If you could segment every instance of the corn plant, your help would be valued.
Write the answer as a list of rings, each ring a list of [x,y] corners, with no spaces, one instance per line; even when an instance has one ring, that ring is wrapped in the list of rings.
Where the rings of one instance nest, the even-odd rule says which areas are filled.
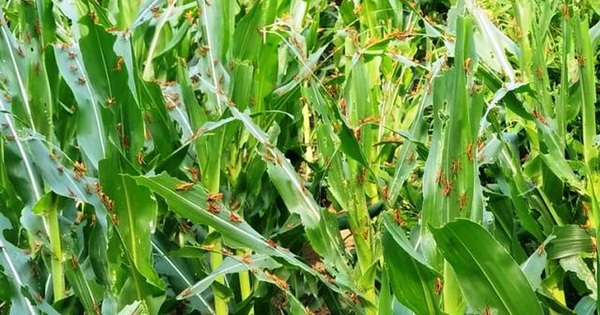
[[[600,174],[596,112],[600,4],[592,0],[452,0],[448,1],[366,0],[195,0],[99,1],[93,0],[0,0],[0,289],[0,312],[8,314],[180,314],[595,314],[598,305],[597,236],[600,208]]]

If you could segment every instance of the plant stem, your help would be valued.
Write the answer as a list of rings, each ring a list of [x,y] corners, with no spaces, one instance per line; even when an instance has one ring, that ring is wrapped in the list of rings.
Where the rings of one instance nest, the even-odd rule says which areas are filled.
[[[561,68],[560,96],[560,100],[557,104],[556,112],[557,126],[557,133],[560,140],[561,148],[564,150],[566,142],[566,126],[567,108],[569,93],[569,71],[568,66],[569,54],[571,43],[571,27],[568,19],[563,18],[562,25],[563,40],[562,41]]]
[[[244,300],[251,296],[252,292],[250,277],[248,272],[244,271],[239,273],[240,291],[242,300]],[[254,312],[253,307],[249,310],[248,314],[254,314]],[[244,251],[239,251],[242,252]]]
[[[65,282],[62,261],[62,256],[61,239],[58,220],[58,210],[55,204],[49,210],[47,214],[47,218],[49,225],[49,232],[52,255],[51,264],[52,280],[54,297],[54,301],[57,301],[65,297]]]
[[[580,18],[580,8],[574,8],[575,28],[574,26],[576,47],[578,47],[577,58],[579,67],[582,102],[583,140],[583,153],[588,175],[587,178],[587,188],[592,204],[592,213],[589,217],[591,223],[596,233],[596,240],[600,235],[598,225],[600,221],[600,206],[599,202],[600,194],[600,167],[598,161],[598,150],[594,140],[597,131],[595,110],[596,96],[594,65],[594,55],[589,34],[589,28],[588,15],[584,13]],[[600,257],[595,253],[596,259],[596,264],[600,263]],[[596,278],[598,279],[599,273],[596,267]],[[597,281],[597,288],[600,288],[600,282]],[[597,306],[600,306],[600,302],[597,301]]]
[[[513,4],[515,12],[515,16],[517,23],[517,29],[520,36],[520,46],[521,50],[520,59],[520,63],[521,69],[531,69],[532,55],[531,45],[529,36],[531,29],[531,10],[530,3],[526,0],[515,0]]]
[[[457,314],[464,313],[464,303],[462,303],[462,297],[460,289],[458,285],[458,281],[454,272],[450,264],[446,261],[444,261],[444,272],[443,295],[443,301],[444,311],[450,314]]]
[[[314,161],[313,149],[311,145],[311,129],[310,116],[311,114],[309,109],[308,104],[304,104],[302,109],[303,121],[302,127],[303,143],[306,147],[305,157],[307,161],[312,162]],[[305,164],[305,174],[304,172],[305,181],[309,177],[311,170],[309,166]]]
[[[364,289],[364,297],[376,307],[368,307],[365,314],[377,314],[376,306],[377,304],[374,284],[375,282],[375,274],[371,268],[373,264],[372,241],[372,232],[370,226],[370,219],[366,204],[364,187],[362,184],[352,187],[351,199],[349,203],[348,218],[350,225],[356,248],[356,252],[358,260],[357,269],[359,272],[359,288]],[[354,160],[349,162],[350,169],[356,170],[351,174],[359,174],[361,169]]]
[[[203,181],[210,194],[211,193],[218,193],[220,189],[220,184],[221,154],[217,153],[222,151],[224,132],[221,131],[214,135],[213,138],[208,140],[207,149],[211,152],[215,152],[215,154],[210,154],[207,156],[208,160],[204,169],[203,177]],[[215,311],[217,315],[224,315],[228,314],[228,308],[227,301],[221,296],[219,291],[213,286],[214,301],[215,303]],[[215,244],[214,251],[210,253],[210,261],[212,270],[217,269],[221,264],[223,260],[221,252],[221,242],[219,241]],[[214,280],[224,285],[225,281],[223,276],[219,276]],[[211,227],[209,227],[209,232],[215,230]]]

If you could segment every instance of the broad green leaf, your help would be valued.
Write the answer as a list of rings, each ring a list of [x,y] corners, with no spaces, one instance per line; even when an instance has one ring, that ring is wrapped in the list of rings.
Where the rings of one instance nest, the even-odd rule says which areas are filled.
[[[70,28],[69,30],[75,40],[77,40],[81,37],[80,29],[77,22],[81,15],[81,10],[78,5],[78,2],[74,0],[66,0],[55,3],[55,5],[66,18],[70,20],[70,25],[69,23]]]
[[[76,99],[78,105],[76,114],[77,118],[77,137],[78,141],[84,150],[83,152],[93,165],[94,169],[98,169],[98,164],[100,160],[107,156],[109,149],[107,138],[107,134],[103,119],[101,108],[103,101],[88,81],[91,80],[89,76],[81,56],[81,52],[77,43],[71,42],[72,43],[54,44],[54,51],[57,64],[64,82],[68,85]]]
[[[273,177],[274,182],[286,204],[290,212],[299,214],[306,228],[312,229],[317,227],[321,219],[320,210],[317,204],[308,193],[301,180],[290,163],[279,150],[271,144],[266,133],[257,125],[251,120],[248,112],[241,113],[234,107],[229,108],[233,115],[245,125],[247,129],[261,144],[265,146],[263,157],[269,166],[269,170]]]
[[[495,137],[494,137],[488,141],[482,149],[480,155],[484,158],[479,161],[480,165],[487,164],[491,164],[497,161],[503,146],[502,142]]]
[[[13,66],[9,69],[5,69],[7,74],[14,69],[14,79],[7,81],[14,99],[15,106],[13,113],[22,119],[33,130],[51,138],[54,126],[53,118],[53,101],[50,90],[49,73],[46,66],[45,50],[46,46],[45,35],[49,39],[55,36],[47,31],[55,28],[53,18],[47,14],[52,10],[49,3],[38,2],[31,5],[25,6],[19,11],[20,15],[18,20],[19,26],[13,28],[13,34],[5,24],[2,33],[6,36],[15,36],[18,47],[5,46],[6,49],[16,48],[17,55],[12,55],[8,58],[0,57],[0,65],[6,61]],[[20,87],[15,90],[16,84]],[[18,63],[21,67],[17,68]],[[23,34],[31,34],[23,36]]]
[[[598,46],[599,41],[600,43],[600,22],[597,22],[594,26],[590,28],[589,33],[590,38],[592,42],[593,47],[595,50]]]
[[[581,315],[590,315],[595,314],[595,311],[597,307],[595,298],[594,300],[590,295],[586,295],[578,302],[574,309],[575,313]]]
[[[440,313],[439,302],[440,292],[443,281],[441,274],[433,269],[415,249],[399,226],[395,224],[390,215],[384,215],[384,219],[385,231],[383,237],[383,251],[385,271],[390,280],[391,285],[395,296],[402,304],[408,307],[417,314],[435,314]]]
[[[3,235],[4,231],[11,228],[10,222],[0,213],[0,264],[4,270],[2,271],[8,278],[11,285],[9,289],[11,302],[10,310],[10,314],[38,314],[42,312],[49,314],[59,314],[43,300],[36,302],[35,297],[39,295],[32,283],[34,280],[30,270],[29,261],[29,257],[22,252],[23,251],[7,241]]]
[[[416,63],[407,57],[402,54],[398,52],[391,52],[393,53],[388,53],[387,56],[407,67],[421,67],[423,66],[418,63]]]
[[[65,276],[68,280],[70,286],[77,297],[78,297],[86,312],[91,314],[95,313],[94,307],[98,305],[102,299],[103,290],[97,283],[88,278],[92,272],[89,260],[84,261],[80,261],[80,257],[73,252],[71,252],[67,255],[67,259],[64,264],[65,268]]]
[[[131,164],[122,157],[117,155],[108,159],[102,160],[99,167],[99,179],[105,194],[112,202],[113,209],[112,218],[113,222],[120,233],[122,241],[127,253],[134,265],[147,280],[158,287],[162,285],[153,267],[151,256],[152,251],[151,242],[151,236],[157,224],[157,209],[156,202],[151,197],[151,192],[145,187],[137,185],[134,179],[128,176],[136,174]]]
[[[113,48],[114,54],[123,59],[120,65],[120,70],[127,73],[127,82],[129,89],[133,94],[135,102],[139,104],[140,98],[138,86],[136,82],[138,68],[134,62],[134,57],[131,36],[126,32],[117,32],[112,33],[117,36],[117,40],[114,41]],[[119,69],[118,65],[120,58],[116,62],[112,71],[115,72]]]
[[[489,49],[492,53],[493,58],[487,58],[486,54],[480,53],[481,57],[488,60],[485,60],[488,65],[497,65],[498,70],[506,75],[511,83],[516,81],[516,75],[505,53],[505,47],[517,46],[513,42],[498,29],[489,19],[485,12],[480,8],[470,5],[467,6],[467,7],[481,33],[481,36],[477,37],[479,43],[489,43]],[[480,46],[488,46],[484,44]]]
[[[131,23],[132,27],[137,28],[142,24],[152,19],[154,16],[152,9],[156,7],[162,7],[166,2],[166,0],[153,0],[151,1],[147,1],[140,4],[134,21]],[[128,16],[124,16],[123,18],[132,19]],[[125,24],[128,25],[130,24]]]
[[[575,255],[563,258],[559,259],[560,266],[566,271],[574,272],[576,276],[585,283],[586,287],[591,291],[590,297],[596,300],[598,291],[597,290],[597,284],[596,278],[593,273],[589,268],[584,261],[582,257]]]
[[[129,268],[126,279],[122,286],[118,295],[118,306],[122,307],[140,300],[147,311],[144,313],[154,315],[159,313],[160,309],[165,300],[164,291],[147,281],[146,277],[140,273],[136,268]]]
[[[281,267],[282,266],[268,256],[264,255],[249,255],[246,257],[226,257],[220,266],[209,275],[202,279],[202,280],[187,288],[176,297],[179,299],[185,299],[203,292],[208,289],[218,276],[247,271],[257,268],[262,269],[262,268],[273,269]]]
[[[381,279],[381,288],[379,296],[379,302],[378,306],[380,310],[380,315],[392,315],[392,307],[394,299],[394,295],[392,293],[388,273],[384,272]]]
[[[182,131],[182,139],[191,139],[194,131],[186,110],[187,105],[179,100],[182,100],[181,94],[182,96],[181,88],[176,85],[172,86],[163,86],[163,94],[165,97],[165,101],[170,117],[177,122],[180,127]],[[195,104],[191,104],[192,106]]]
[[[320,152],[328,157],[325,162],[326,172],[324,175],[327,179],[328,183],[328,189],[334,198],[340,205],[344,209],[348,209],[348,202],[350,202],[348,183],[343,180],[347,175],[343,162],[340,149],[336,148],[334,141],[335,135],[332,126],[329,124],[320,124],[317,129],[318,145]],[[346,217],[346,228],[349,227],[348,221]]]
[[[460,286],[470,306],[477,310],[482,311],[487,308],[506,314],[543,314],[533,290],[517,264],[500,244],[480,225],[469,220],[459,219],[456,221],[448,223],[443,227],[431,230],[436,242],[445,259],[450,263],[459,281]]]
[[[107,218],[108,212],[95,190],[95,179],[87,176],[84,172],[76,172],[74,168],[63,164],[58,159],[62,153],[56,147],[52,152],[46,148],[40,139],[33,137],[28,141],[32,156],[36,156],[34,163],[38,172],[52,191],[62,196],[76,200],[82,201],[94,207],[98,222],[102,229],[106,231],[108,224]]]
[[[225,0],[209,5],[207,3],[196,0],[201,12],[199,18],[202,31],[197,33],[197,41],[200,42],[200,37],[202,37],[204,44],[209,48],[207,53],[199,59],[197,65],[199,74],[205,78],[209,78],[209,80],[202,80],[205,93],[207,93],[207,97],[206,108],[211,112],[219,116],[224,112],[226,101],[222,100],[223,92],[228,86],[229,75],[222,62],[233,38],[234,28],[234,7],[235,5],[233,0]],[[220,80],[224,81],[222,84]]]
[[[417,116],[411,125],[408,135],[410,135],[410,139],[402,145],[394,175],[388,185],[389,196],[388,200],[391,204],[395,203],[400,193],[401,189],[411,172],[416,166],[416,148],[417,144],[413,141],[423,141],[427,133],[426,125],[423,120],[423,117],[426,107],[430,106],[432,95],[425,90],[421,102],[420,102]],[[427,84],[433,84],[433,78],[441,71],[441,67],[445,60],[440,57],[432,66],[432,77]]]
[[[83,170],[78,170],[62,164],[59,158],[63,153],[55,148],[52,152],[48,150],[38,138],[33,137],[29,141],[29,145],[32,155],[36,156],[35,167],[38,172],[52,191],[61,196],[85,203],[93,207],[95,221],[91,227],[90,236],[90,245],[87,249],[90,257],[92,266],[96,279],[100,283],[105,284],[109,284],[108,266],[106,254],[107,246],[107,240],[108,220],[109,214],[95,187],[96,179],[88,177]]]
[[[175,126],[168,114],[161,91],[160,86],[154,83],[143,81],[136,75],[136,84],[139,90],[139,98],[144,100],[143,110],[145,111],[145,119],[147,127],[151,135],[153,142],[153,146],[162,157],[170,156],[177,147],[177,143],[179,136],[176,131]]]
[[[262,37],[260,33],[255,31],[264,25],[263,16],[267,13],[263,2],[258,2],[252,7],[251,11],[240,20],[236,26],[234,35],[234,39],[232,42],[232,50],[235,58],[241,60],[251,60],[258,57],[259,54],[262,47]]]
[[[551,241],[546,248],[548,255],[548,259],[558,259],[580,254],[592,252],[592,244],[590,236],[587,232],[577,225],[567,225],[561,226],[554,227],[553,235],[557,237]]]
[[[589,20],[587,13],[580,16],[581,7],[574,7],[574,21],[572,25],[574,29],[574,42],[578,59],[578,70],[580,85],[580,90],[582,103],[581,110],[581,116],[582,122],[581,129],[583,149],[583,159],[586,165],[585,171],[586,175],[586,186],[587,194],[591,200],[592,212],[595,216],[594,221],[598,221],[599,218],[600,206],[599,200],[600,196],[600,166],[598,162],[599,155],[598,148],[594,143],[594,138],[597,132],[597,120],[595,115],[597,95],[597,80],[595,74],[595,65],[597,62],[590,37]],[[598,228],[596,225],[596,236],[598,236]]]
[[[118,148],[127,153],[131,160],[144,147],[144,131],[143,120],[138,98],[134,96],[138,92],[135,90],[133,68],[130,72],[127,67],[132,67],[131,63],[126,64],[126,58],[130,63],[132,58],[129,43],[129,35],[122,33],[110,34],[104,28],[92,21],[88,14],[80,20],[81,25],[86,25],[85,32],[79,41],[79,45],[86,70],[87,77],[91,86],[96,93],[98,106],[110,107],[115,118],[119,123],[119,128],[115,128],[116,134],[116,142],[121,144]],[[121,52],[125,56],[118,56],[117,51]],[[111,129],[109,124],[107,132]]]
[[[0,68],[6,81],[4,84],[8,85],[8,94],[4,94],[11,97],[18,106],[15,111],[15,115],[24,121],[35,131],[38,126],[34,120],[36,111],[43,111],[43,108],[34,108],[31,103],[28,88],[28,77],[27,73],[28,63],[26,52],[24,46],[13,34],[7,25],[4,15],[4,11],[0,8],[0,37],[2,45],[0,51]]]
[[[130,304],[126,305],[118,314],[119,315],[131,315],[142,314],[146,314],[148,311],[147,307],[143,306],[145,305],[139,301],[135,301]]]
[[[365,154],[355,136],[347,125],[345,121],[342,120],[342,124],[340,125],[340,129],[337,134],[340,139],[340,149],[349,157],[360,163],[363,166],[369,168],[369,164],[365,155]]]
[[[424,202],[423,209],[424,226],[429,225],[438,227],[458,217],[468,217],[477,222],[483,221],[483,201],[482,188],[479,177],[479,129],[483,112],[483,97],[472,77],[473,69],[478,65],[473,39],[471,18],[459,16],[456,25],[457,39],[454,55],[453,67],[435,80],[433,85],[434,127],[430,152],[426,162],[423,189]]]
[[[21,137],[23,136],[18,128],[14,119],[10,113],[11,108],[11,104],[0,97],[0,123],[8,128],[3,128],[2,133],[5,137],[15,137],[15,141],[10,141],[6,143],[7,160],[3,162],[8,166],[8,173],[13,176],[16,187],[23,202],[31,206],[42,197],[43,193],[41,180],[34,167],[32,157],[25,142]]]
[[[537,123],[538,127],[543,137],[545,146],[547,147],[550,153],[548,154],[541,154],[542,159],[551,171],[562,180],[578,191],[584,191],[582,182],[577,177],[566,159],[562,156],[562,152],[560,148],[555,130],[541,123]]]
[[[500,153],[500,166],[503,172],[503,176],[498,178],[501,189],[506,196],[510,196],[518,218],[525,229],[539,240],[543,239],[542,234],[542,230],[539,223],[535,219],[530,210],[532,201],[530,197],[530,188],[521,169],[521,165],[518,161],[512,146],[513,135],[505,134],[503,138],[499,139],[505,144]],[[498,126],[493,122],[495,128]]]
[[[149,47],[147,48],[146,57],[144,64],[144,70],[142,74],[142,79],[149,81],[149,80],[160,75],[156,72],[152,62],[157,52],[159,40],[161,39],[161,33],[163,29],[168,27],[167,22],[175,7],[176,3],[174,2],[168,2],[168,5],[165,11],[159,13],[158,20],[157,24],[155,26],[154,33]],[[153,15],[155,14],[153,11]]]
[[[192,286],[194,281],[195,281],[190,271],[185,266],[183,262],[176,257],[171,257],[170,253],[167,252],[155,236],[153,239],[152,244],[153,250],[155,254],[156,268],[157,272],[169,276],[182,282],[181,286],[174,280],[169,279],[172,287],[175,292],[180,292],[187,288]],[[201,294],[196,294],[190,297],[192,307],[196,303],[200,304],[198,307],[201,312],[206,312],[214,314],[214,311],[212,307]]]
[[[529,282],[531,286],[534,290],[539,290],[541,286],[542,282],[542,274],[544,271],[547,263],[547,259],[548,255],[545,249],[548,243],[549,243],[557,237],[552,234],[542,243],[534,253],[532,253],[528,259],[520,265],[520,267]]]
[[[162,55],[171,52],[179,50],[178,49],[185,48],[186,43],[185,40],[189,33],[190,28],[189,23],[184,23],[184,24],[175,30],[174,29],[175,34],[173,34],[171,39],[166,43],[160,49],[153,57],[158,59]],[[171,19],[177,18],[177,15],[173,12],[171,16],[167,15],[167,17]],[[180,11],[176,9],[173,11]],[[171,12],[166,12],[168,14]]]
[[[320,275],[300,261],[291,253],[277,246],[271,248],[266,239],[257,232],[245,221],[238,222],[222,202],[213,202],[213,211],[220,211],[216,213],[209,212],[208,192],[197,183],[191,187],[181,186],[187,184],[163,173],[152,177],[135,177],[136,181],[162,196],[169,205],[171,210],[197,224],[206,224],[218,231],[223,236],[225,243],[235,247],[242,247],[249,248],[260,254],[275,256],[290,264],[320,278]]]
[[[293,48],[291,49],[299,60],[302,60],[300,72],[295,76],[288,83],[284,84],[273,91],[274,94],[279,95],[283,95],[294,89],[296,87],[304,80],[311,77],[313,74],[313,68],[315,67],[321,56],[327,47],[325,45],[307,57],[302,56],[300,52]]]
[[[4,274],[9,277],[10,283],[14,286],[10,288],[11,302],[11,314],[38,314],[38,311],[32,302],[21,293],[21,288],[26,285],[24,281],[23,276],[27,274],[27,260],[20,251],[20,250],[13,245],[5,241],[3,237],[0,240],[0,263],[4,270]],[[7,229],[8,220],[2,215],[0,215],[0,219],[4,229]]]
[[[596,313],[595,242],[600,204],[598,133],[595,114],[597,51],[600,35],[597,1],[416,1],[196,0],[189,1],[139,0],[123,1],[25,0],[0,3],[0,214],[0,271],[0,313],[164,313],[237,314],[287,313],[377,314],[548,313]],[[228,256],[222,266],[221,242],[251,256]],[[197,293],[183,301],[176,298],[197,283]],[[243,258],[269,262],[254,269]],[[14,262],[16,272],[8,266],[6,256]]]
[[[540,304],[546,307],[550,310],[558,314],[571,315],[578,314],[572,311],[566,306],[565,306],[563,302],[558,300],[553,296],[546,293],[538,292],[536,294],[540,302]]]
[[[314,200],[289,161],[269,140],[265,132],[251,120],[247,112],[241,113],[234,107],[230,108],[233,116],[240,120],[251,134],[263,145],[262,158],[267,163],[268,173],[290,212],[300,215],[301,219],[312,245],[317,252],[328,259],[327,263],[332,270],[344,276],[345,282],[349,280],[347,259],[341,249],[341,239],[336,221],[327,217]]]
[[[111,217],[113,223],[118,231],[119,239],[123,246],[125,255],[129,258],[133,274],[128,278],[124,291],[130,287],[134,288],[135,295],[126,296],[122,293],[119,303],[130,303],[136,300],[144,300],[151,313],[157,313],[159,304],[155,305],[158,294],[163,289],[163,285],[154,268],[151,258],[152,249],[151,244],[151,235],[154,231],[157,220],[157,209],[155,201],[151,197],[151,192],[145,187],[137,185],[134,179],[129,176],[136,173],[132,166],[120,156],[116,156],[101,161],[99,166],[100,182],[107,197],[111,200],[114,207]]]
[[[491,100],[491,105],[495,105],[495,103],[501,99],[506,107],[516,114],[525,119],[534,119],[531,113],[527,111],[523,103],[515,94],[516,90],[522,87],[527,87],[527,85],[522,83],[513,83],[505,84],[501,79],[499,75],[495,73],[484,63],[479,65],[475,74],[478,79],[482,81],[485,86],[490,90],[495,92],[495,97]]]
[[[258,280],[264,282],[268,282],[276,286],[285,291],[285,295],[289,302],[288,309],[291,314],[300,314],[309,315],[306,308],[291,291],[287,289],[287,286],[281,283],[281,278],[277,280],[273,278],[273,274],[266,270],[263,271],[255,269],[256,273],[254,273]]]

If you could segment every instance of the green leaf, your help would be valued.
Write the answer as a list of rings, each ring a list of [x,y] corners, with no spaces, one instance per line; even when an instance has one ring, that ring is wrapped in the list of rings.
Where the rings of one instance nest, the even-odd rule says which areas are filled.
[[[388,185],[389,195],[388,200],[391,204],[395,203],[401,191],[401,189],[411,172],[416,166],[416,158],[418,141],[423,141],[427,135],[427,127],[423,117],[425,109],[430,106],[433,96],[425,91],[419,106],[417,115],[406,134],[400,134],[407,139],[402,145],[394,174]],[[440,57],[432,66],[432,77],[427,84],[433,84],[433,79],[440,73],[442,64],[446,61]]]
[[[480,311],[488,308],[506,314],[543,314],[535,295],[525,276],[517,264],[501,245],[480,225],[472,221],[464,219],[459,219],[456,221],[448,223],[443,228],[431,229],[436,242],[445,259],[450,263],[458,279],[460,287],[470,306]]]
[[[82,147],[85,155],[91,162],[95,169],[97,169],[99,161],[107,156],[109,148],[107,138],[107,134],[100,107],[103,100],[94,89],[89,82],[90,78],[85,67],[78,44],[74,42],[66,44],[54,44],[54,51],[57,65],[63,79],[67,84],[71,90],[77,102],[77,137],[78,141]]]
[[[586,295],[578,302],[574,309],[575,313],[581,315],[591,315],[595,314],[595,311],[597,307],[595,298],[594,300],[590,295]]]
[[[105,194],[114,202],[113,219],[118,230],[126,252],[134,265],[147,280],[158,287],[161,287],[161,283],[153,267],[151,256],[152,251],[151,242],[151,236],[157,224],[157,206],[155,200],[151,198],[151,193],[149,189],[138,185],[134,179],[126,175],[137,174],[130,163],[118,155],[101,161],[99,167],[99,178]]]
[[[63,154],[56,147],[52,154],[39,138],[34,137],[29,140],[29,145],[32,155],[36,157],[34,164],[39,173],[51,190],[59,195],[76,200],[80,200],[94,207],[99,225],[101,226],[102,230],[106,231],[108,226],[107,216],[108,212],[102,202],[94,191],[95,178],[84,176],[86,174],[76,175],[73,167],[63,165],[59,160],[55,160],[55,156]]]
[[[129,315],[144,314],[148,313],[147,307],[145,307],[145,305],[139,301],[135,301],[130,304],[126,305],[118,314],[119,315]]]
[[[234,107],[230,107],[233,116],[240,120],[251,134],[263,145],[262,158],[267,164],[267,170],[270,177],[287,207],[290,212],[300,215],[303,225],[312,245],[318,253],[327,258],[326,262],[333,273],[340,273],[347,282],[350,278],[347,260],[342,251],[342,244],[337,222],[334,218],[328,217],[315,201],[289,161],[278,148],[271,143],[266,133],[250,119],[248,112],[241,113]]]
[[[592,245],[590,236],[587,231],[576,225],[567,225],[563,226],[558,226],[554,227],[553,235],[557,237],[551,241],[546,248],[548,255],[548,259],[558,259],[568,257],[574,255],[578,255],[592,252]]]
[[[14,103],[18,105],[15,111],[15,115],[24,121],[34,130],[40,125],[33,120],[37,112],[43,111],[43,108],[36,108],[31,102],[29,92],[27,88],[28,74],[27,76],[28,60],[24,44],[19,41],[14,35],[8,26],[5,16],[4,10],[0,9],[0,44],[0,69],[6,79],[4,84],[8,85],[8,95],[14,98]]]
[[[65,276],[68,280],[70,286],[87,313],[93,314],[96,311],[94,307],[98,305],[102,299],[103,288],[96,283],[87,278],[92,272],[89,260],[80,263],[80,258],[73,252],[67,255],[67,260],[64,265],[65,267]]]
[[[97,97],[97,106],[109,106],[120,125],[116,135],[117,139],[115,142],[123,145],[117,148],[122,148],[123,152],[127,152],[132,160],[144,145],[144,131],[143,120],[138,98],[134,96],[137,92],[135,88],[133,69],[129,70],[128,67],[134,67],[125,61],[132,62],[129,34],[110,34],[101,26],[93,22],[89,16],[84,16],[79,23],[86,26],[86,32],[80,40],[79,44],[88,79]],[[117,56],[117,52],[121,52],[124,56]]]
[[[11,314],[38,314],[37,310],[30,300],[25,297],[21,292],[21,287],[25,286],[24,280],[22,278],[27,271],[26,258],[19,254],[20,250],[11,244],[7,242],[2,238],[0,241],[0,263],[4,269],[3,273],[7,276],[12,287],[10,290],[11,292]],[[0,220],[5,220],[8,222],[2,222],[5,224],[9,222],[1,215]]]
[[[219,202],[212,203],[221,211],[215,214],[208,211],[209,204],[207,191],[198,184],[195,185],[187,191],[181,191],[176,188],[183,183],[182,182],[164,173],[156,176],[148,177],[139,176],[134,178],[138,183],[146,186],[156,193],[162,196],[169,205],[171,210],[197,224],[205,224],[210,226],[223,235],[225,243],[233,247],[243,247],[252,249],[258,253],[278,257],[290,264],[320,278],[324,282],[328,283],[322,276],[300,261],[291,253],[277,246],[272,247],[267,243],[266,239],[257,232],[246,222],[236,222],[232,220],[231,213],[223,203]]]
[[[21,198],[23,202],[31,206],[42,197],[43,193],[42,186],[42,182],[34,167],[33,160],[31,155],[25,142],[21,139],[18,127],[15,122],[14,117],[10,114],[11,110],[11,104],[0,98],[0,123],[8,128],[2,128],[2,134],[5,136],[11,136],[15,137],[15,141],[7,142],[6,144],[7,154],[5,163],[8,167],[8,172],[12,177]]]
[[[3,236],[4,231],[11,228],[10,222],[0,213],[0,264],[4,270],[3,273],[8,277],[10,284],[10,296],[11,301],[10,314],[38,314],[42,311],[49,314],[59,314],[43,300],[36,303],[32,302],[34,297],[39,294],[34,290],[35,286],[32,285],[33,278],[30,270],[29,261],[29,257],[24,254],[23,251],[7,241]]]
[[[511,48],[516,47],[515,43],[497,28],[492,22],[483,10],[475,6],[468,5],[467,7],[481,33],[481,34],[476,41],[482,45],[478,45],[477,49],[489,49],[490,54],[480,53],[480,56],[486,58],[485,61],[488,65],[494,65],[497,71],[505,74],[511,82],[515,82],[516,78],[515,72],[511,65],[505,52],[505,48]]]
[[[146,314],[154,315],[159,314],[160,309],[165,299],[164,291],[155,286],[147,281],[144,275],[140,274],[136,268],[130,268],[127,271],[127,277],[120,290],[118,297],[118,305],[123,306],[138,301],[142,301],[142,303],[147,310]]]
[[[203,85],[204,91],[207,95],[206,107],[210,113],[220,116],[223,112],[225,108],[225,102],[221,90],[228,86],[219,82],[219,78],[228,78],[229,74],[221,61],[224,60],[233,36],[235,16],[234,13],[234,0],[225,0],[214,3],[210,5],[204,2],[197,0],[200,11],[199,21],[202,28],[202,32],[197,32],[197,41],[200,42],[200,35],[204,39],[204,43],[209,49],[205,56],[199,59],[197,64]]]
[[[250,60],[258,57],[259,54],[263,45],[261,35],[257,30],[263,26],[263,15],[266,13],[264,9],[265,6],[263,2],[258,2],[252,7],[251,11],[240,20],[236,26],[234,34],[234,39],[232,43],[232,51],[235,58],[241,60]]]
[[[440,293],[435,291],[441,289],[442,279],[442,275],[431,267],[419,253],[417,253],[401,228],[396,225],[388,213],[384,217],[385,231],[383,235],[383,245],[384,267],[390,281],[394,294],[399,301],[417,314],[436,314],[440,313],[439,303]],[[437,289],[436,285],[441,285]]]
[[[549,242],[550,242],[557,237],[551,234],[538,248],[527,260],[520,265],[520,267],[533,289],[536,290],[540,289],[542,282],[542,274],[545,269],[547,262],[547,257],[548,255],[545,248]]]
[[[365,155],[365,154],[361,148],[361,146],[353,133],[347,125],[345,121],[342,120],[339,132],[337,134],[340,139],[340,147],[343,152],[349,157],[360,163],[363,167],[370,168],[369,164]]]
[[[185,290],[177,296],[178,300],[189,298],[190,296],[199,294],[208,289],[218,276],[247,271],[257,268],[262,269],[264,268],[269,269],[274,269],[282,266],[279,264],[270,257],[265,255],[249,255],[245,258],[240,258],[226,257],[220,266],[210,274],[195,284]]]
[[[575,273],[576,276],[585,283],[586,286],[591,292],[590,298],[597,299],[597,282],[593,272],[589,268],[586,264],[581,256],[575,256],[575,255],[559,259],[560,265],[565,271],[569,271]]]
[[[263,155],[263,159],[268,163],[268,168],[273,181],[280,193],[290,212],[299,214],[302,219],[303,224],[310,229],[314,228],[318,225],[321,218],[319,207],[310,195],[289,161],[285,157],[282,152],[271,143],[266,133],[257,125],[251,119],[248,112],[241,113],[234,107],[229,108],[233,115],[245,125],[247,129],[265,148]]]
[[[136,75],[136,84],[140,91],[140,99],[143,99],[145,103],[144,109],[146,114],[146,118],[147,127],[152,137],[154,147],[162,157],[169,156],[179,146],[175,143],[180,139],[174,125],[167,112],[164,102],[160,87],[154,83],[143,81]]]
[[[100,161],[99,169],[100,175],[100,182],[107,197],[113,201],[114,207],[112,218],[118,232],[118,236],[123,247],[123,251],[131,263],[133,273],[127,280],[130,286],[135,287],[135,294],[128,297],[122,294],[121,303],[130,303],[136,300],[144,300],[151,313],[158,313],[158,308],[153,305],[160,296],[158,292],[162,291],[164,286],[155,271],[151,258],[152,249],[151,244],[151,236],[157,223],[157,208],[156,203],[151,197],[151,192],[145,187],[139,186],[134,179],[127,175],[136,174],[134,168],[123,157],[119,155]],[[156,288],[147,288],[152,285]]]
[[[152,242],[152,246],[155,253],[156,269],[158,273],[169,276],[171,286],[175,292],[180,292],[187,288],[192,286],[195,281],[190,271],[178,257],[171,257],[171,253],[168,253],[155,235]],[[212,307],[201,294],[196,294],[190,297],[192,308],[195,303],[199,303],[198,309],[202,312],[215,313]],[[194,258],[198,257],[196,254]]]

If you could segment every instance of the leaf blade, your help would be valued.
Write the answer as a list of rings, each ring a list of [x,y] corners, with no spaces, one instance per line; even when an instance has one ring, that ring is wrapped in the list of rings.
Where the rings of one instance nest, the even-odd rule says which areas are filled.
[[[476,309],[483,310],[489,307],[494,308],[503,313],[512,314],[542,314],[542,310],[530,285],[517,264],[495,239],[480,225],[472,221],[464,219],[458,219],[438,229],[431,229],[435,239],[444,256],[452,266],[455,272],[462,290],[470,305]]]

